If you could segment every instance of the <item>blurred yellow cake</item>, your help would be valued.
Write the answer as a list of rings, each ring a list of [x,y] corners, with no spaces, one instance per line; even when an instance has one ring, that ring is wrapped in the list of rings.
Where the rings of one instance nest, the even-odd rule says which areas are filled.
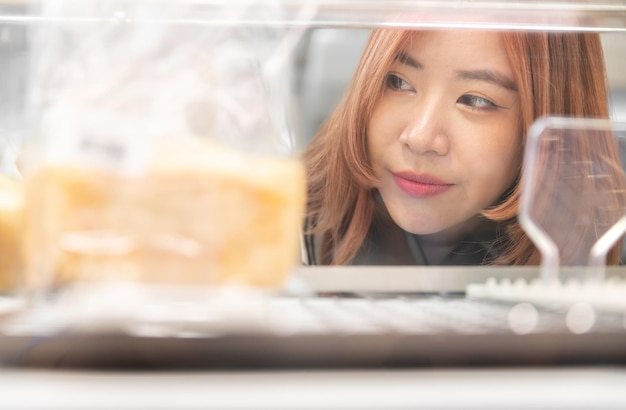
[[[20,256],[21,226],[22,219],[21,215],[22,211],[22,187],[20,182],[0,174],[0,292],[8,292],[14,289],[18,273]]]
[[[138,176],[124,175],[100,168],[53,164],[42,165],[26,179],[25,258],[28,283],[31,287],[56,286],[69,282],[114,279],[133,280],[152,283],[201,284],[233,283],[264,287],[279,287],[297,260],[299,249],[299,232],[305,207],[305,179],[302,164],[296,159],[248,155],[213,143],[183,140],[156,144],[144,171]]]

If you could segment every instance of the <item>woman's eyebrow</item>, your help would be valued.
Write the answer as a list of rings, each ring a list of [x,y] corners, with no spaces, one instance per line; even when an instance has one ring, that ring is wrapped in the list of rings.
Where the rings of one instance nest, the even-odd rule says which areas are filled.
[[[401,63],[412,67],[417,69],[421,69],[423,68],[422,64],[418,61],[409,56],[407,53],[400,51],[396,56],[395,60]]]
[[[492,83],[499,86],[512,91],[517,91],[517,87],[514,81],[508,77],[502,74],[495,71],[489,70],[462,70],[457,72],[457,78],[463,80],[477,80]]]

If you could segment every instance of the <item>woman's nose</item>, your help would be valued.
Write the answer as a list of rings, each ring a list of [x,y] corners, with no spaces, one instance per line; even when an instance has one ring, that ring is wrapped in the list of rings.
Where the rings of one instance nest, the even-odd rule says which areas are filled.
[[[432,101],[422,100],[415,107],[406,113],[406,119],[404,128],[400,136],[400,141],[408,146],[410,150],[416,154],[425,154],[430,152],[440,155],[445,155],[449,152],[450,146],[450,141],[446,131],[445,116],[444,111],[441,106],[437,101]]]

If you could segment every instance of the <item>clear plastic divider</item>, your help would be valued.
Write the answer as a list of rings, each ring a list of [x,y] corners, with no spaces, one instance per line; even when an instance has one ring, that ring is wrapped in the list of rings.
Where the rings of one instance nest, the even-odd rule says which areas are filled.
[[[519,216],[522,227],[542,254],[541,278],[544,283],[558,280],[560,267],[580,268],[580,278],[586,281],[600,281],[604,279],[607,255],[626,232],[626,179],[624,173],[622,156],[626,155],[626,124],[608,120],[563,118],[549,117],[537,121],[529,132],[525,155]]]

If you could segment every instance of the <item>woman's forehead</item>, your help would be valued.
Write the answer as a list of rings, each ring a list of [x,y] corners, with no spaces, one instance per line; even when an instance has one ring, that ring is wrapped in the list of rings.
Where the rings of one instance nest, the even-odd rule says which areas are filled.
[[[497,70],[507,77],[513,78],[513,71],[507,50],[501,33],[493,31],[453,31],[434,30],[428,31],[409,32],[399,44],[393,55],[393,63],[399,63],[419,69],[427,69],[431,67],[444,67],[454,71],[465,70]]]

